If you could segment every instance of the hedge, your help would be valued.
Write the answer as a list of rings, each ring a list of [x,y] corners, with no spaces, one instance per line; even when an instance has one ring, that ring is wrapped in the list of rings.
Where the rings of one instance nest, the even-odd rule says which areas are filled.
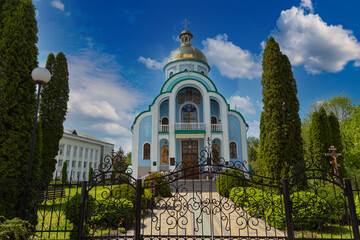
[[[261,218],[265,219],[272,226],[279,229],[284,229],[286,224],[284,205],[283,200],[283,196],[273,193],[268,193],[265,191],[251,187],[234,187],[230,193],[230,199],[239,207],[246,209],[248,214],[252,217]],[[334,211],[332,210],[334,202],[322,198],[312,192],[298,192],[290,196],[293,203],[293,214],[294,228],[297,230],[313,230],[327,222],[329,222]],[[341,201],[336,199],[335,199],[337,201]]]
[[[31,230],[31,224],[27,221],[16,218],[9,220],[2,216],[0,216],[0,239],[5,240],[26,240],[30,238],[30,236],[34,235]]]
[[[216,182],[217,187],[217,191],[221,196],[228,197],[232,188],[240,186],[245,186],[244,174],[237,170],[224,170],[217,179]]]

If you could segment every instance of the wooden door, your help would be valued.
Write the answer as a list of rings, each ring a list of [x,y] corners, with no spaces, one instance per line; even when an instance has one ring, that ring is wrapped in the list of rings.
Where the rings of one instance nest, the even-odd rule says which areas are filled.
[[[186,178],[194,179],[198,179],[199,177],[198,172],[199,174],[199,169],[198,164],[199,166],[198,159],[198,141],[196,140],[188,140],[186,141],[182,141],[182,165],[184,170],[183,175],[184,176],[189,176]]]

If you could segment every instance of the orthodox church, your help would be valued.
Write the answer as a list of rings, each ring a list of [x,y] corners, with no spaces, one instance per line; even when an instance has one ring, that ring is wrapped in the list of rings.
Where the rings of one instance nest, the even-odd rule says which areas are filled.
[[[248,126],[243,116],[238,111],[231,109],[225,98],[219,93],[213,81],[208,77],[210,69],[206,56],[198,49],[192,46],[191,42],[193,35],[187,29],[180,34],[181,46],[170,53],[163,70],[165,74],[165,81],[160,92],[153,101],[148,110],[142,112],[136,116],[132,126],[132,157],[133,177],[138,178],[153,172],[174,170],[176,166],[183,164],[196,164],[200,153],[207,143],[207,139],[211,139],[213,151],[213,158],[223,157],[227,161],[236,162],[240,160],[248,170],[248,159],[246,133]]]

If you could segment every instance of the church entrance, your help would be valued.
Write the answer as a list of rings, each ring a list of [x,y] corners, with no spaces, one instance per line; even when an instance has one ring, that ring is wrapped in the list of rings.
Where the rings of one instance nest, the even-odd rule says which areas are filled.
[[[183,176],[186,176],[186,178],[191,179],[198,179],[199,177],[198,172],[199,174],[199,169],[198,164],[199,166],[198,159],[198,140],[186,140],[182,141],[182,162]]]

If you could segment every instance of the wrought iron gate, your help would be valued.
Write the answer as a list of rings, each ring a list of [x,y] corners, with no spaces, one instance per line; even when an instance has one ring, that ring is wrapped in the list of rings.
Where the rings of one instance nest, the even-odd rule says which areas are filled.
[[[200,154],[198,165],[181,163],[172,171],[161,174],[151,173],[144,179],[133,179],[128,169],[122,169],[121,160],[111,157],[106,158],[92,180],[88,181],[85,193],[81,200],[80,219],[81,227],[78,235],[88,239],[206,239],[311,239],[359,239],[359,231],[351,183],[348,179],[343,180],[335,176],[329,168],[318,168],[315,163],[316,156],[305,156],[305,165],[297,166],[288,179],[274,179],[250,173],[241,162],[229,162],[222,158],[213,160],[211,143]]]

